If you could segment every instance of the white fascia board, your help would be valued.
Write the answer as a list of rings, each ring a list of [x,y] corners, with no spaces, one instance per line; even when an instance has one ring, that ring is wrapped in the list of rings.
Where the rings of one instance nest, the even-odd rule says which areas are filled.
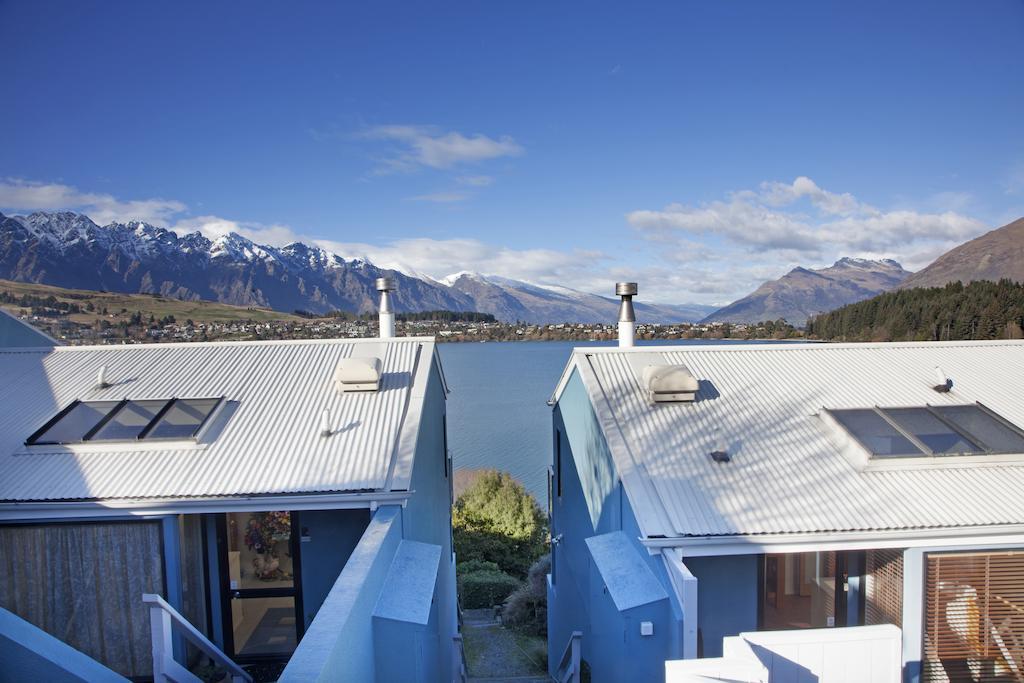
[[[809,534],[781,534],[777,535],[670,538],[639,538],[653,556],[665,548],[677,548],[683,558],[690,557],[821,551],[858,550],[891,548],[942,547],[1005,545],[1024,545],[1024,523],[997,527],[968,527],[957,529],[945,529]]]
[[[440,354],[437,343],[432,339],[432,353],[434,361],[436,364],[442,385],[445,398],[447,401],[447,395],[451,393],[444,370]]]
[[[430,373],[434,359],[432,355],[424,358],[422,345],[417,349],[412,376],[412,385],[406,395],[406,402],[399,432],[391,455],[389,469],[384,489],[390,491],[404,491],[410,488],[422,416]]]
[[[125,517],[145,517],[169,515],[250,511],[349,509],[371,508],[375,504],[404,504],[413,491],[396,493],[376,492],[340,494],[281,495],[192,499],[75,501],[71,502],[44,502],[0,503],[0,522],[11,521]]]
[[[553,406],[558,402],[572,375],[573,370],[577,368],[577,359],[575,348],[571,353],[558,381],[552,395],[547,402],[548,406]]]

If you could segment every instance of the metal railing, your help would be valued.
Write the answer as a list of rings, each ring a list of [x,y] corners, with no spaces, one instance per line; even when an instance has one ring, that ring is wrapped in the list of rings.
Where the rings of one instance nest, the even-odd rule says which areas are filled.
[[[452,663],[452,679],[457,683],[466,683],[468,680],[468,672],[465,658],[463,638],[461,634],[455,634],[453,638]]]
[[[557,667],[554,678],[559,683],[580,683],[581,679],[581,647],[582,633],[579,631],[574,631],[571,635]]]
[[[233,683],[252,683],[253,678],[218,648],[160,596],[156,594],[143,594],[142,599],[149,607],[152,640],[153,676],[155,682],[184,683],[200,683],[200,679],[174,659],[172,639],[173,628],[177,627],[188,641],[218,664],[227,670]]]

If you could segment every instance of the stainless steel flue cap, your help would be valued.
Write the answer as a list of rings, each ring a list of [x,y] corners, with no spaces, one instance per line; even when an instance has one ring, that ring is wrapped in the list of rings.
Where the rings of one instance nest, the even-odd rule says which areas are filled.
[[[638,290],[637,283],[633,282],[620,282],[616,284],[615,290],[616,296],[636,296]]]

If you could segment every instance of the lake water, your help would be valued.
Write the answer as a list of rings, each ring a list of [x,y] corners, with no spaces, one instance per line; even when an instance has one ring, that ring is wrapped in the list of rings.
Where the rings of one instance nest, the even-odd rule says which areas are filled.
[[[546,471],[551,459],[551,409],[547,403],[575,346],[613,346],[614,342],[539,342],[442,343],[438,347],[451,393],[448,398],[448,422],[449,444],[456,469],[494,468],[508,472],[525,485],[542,507],[546,504]],[[737,344],[743,341],[674,340],[642,343],[648,345]]]

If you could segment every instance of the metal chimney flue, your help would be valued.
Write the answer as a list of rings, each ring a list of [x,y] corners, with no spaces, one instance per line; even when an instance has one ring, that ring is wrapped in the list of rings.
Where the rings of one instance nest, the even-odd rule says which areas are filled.
[[[621,282],[616,284],[615,292],[621,299],[618,323],[618,338],[620,347],[633,347],[635,338],[635,315],[631,298],[636,295],[638,291],[637,282]]]
[[[397,289],[395,279],[390,277],[382,277],[376,279],[376,289],[381,293],[380,297],[379,314],[379,329],[381,338],[393,338],[395,335],[395,315],[392,306],[390,293]]]

